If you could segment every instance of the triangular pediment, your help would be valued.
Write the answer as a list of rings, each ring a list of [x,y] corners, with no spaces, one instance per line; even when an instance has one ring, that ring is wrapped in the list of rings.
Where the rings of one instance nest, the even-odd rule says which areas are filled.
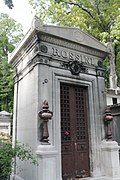
[[[70,42],[75,43],[100,51],[104,54],[108,53],[107,52],[107,47],[103,44],[100,42],[95,38],[91,36],[87,33],[82,31],[80,28],[70,27],[64,27],[49,25],[43,24],[43,23],[36,15],[33,19],[32,24],[31,22],[31,27],[22,40],[15,50],[9,55],[8,62],[13,61],[13,60],[18,53],[19,52],[20,52],[22,48],[29,44],[30,39],[37,33],[40,35],[43,34],[47,34],[45,35],[56,37],[56,38],[65,40]]]
[[[45,29],[45,32],[58,37],[61,38],[77,43],[82,45],[86,46],[106,52],[107,50],[106,51],[106,46],[98,41],[97,39],[91,36],[85,32],[84,33],[81,29],[77,28],[67,27],[62,27],[54,26],[44,25]]]
[[[70,27],[64,27],[49,25],[44,25],[42,21],[37,17],[35,15],[35,17],[32,24],[34,28],[38,28],[36,29],[40,31],[41,32],[42,30],[42,32],[50,34],[57,37],[71,41],[82,45],[91,47],[92,48],[100,50],[106,52],[107,50],[105,49],[107,49],[105,45],[100,42],[95,38],[91,36],[87,33],[82,31],[80,28]]]

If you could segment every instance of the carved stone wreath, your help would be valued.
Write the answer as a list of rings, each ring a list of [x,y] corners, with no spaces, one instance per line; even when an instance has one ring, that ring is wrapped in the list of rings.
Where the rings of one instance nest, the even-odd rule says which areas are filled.
[[[73,75],[79,75],[80,72],[86,72],[86,69],[83,65],[83,64],[78,61],[74,60],[76,61],[69,62],[65,62],[62,64],[62,68],[63,67],[67,69],[71,69],[70,70]]]
[[[79,75],[79,74],[81,70],[81,65],[78,61],[74,61],[69,64],[70,70],[73,75]]]

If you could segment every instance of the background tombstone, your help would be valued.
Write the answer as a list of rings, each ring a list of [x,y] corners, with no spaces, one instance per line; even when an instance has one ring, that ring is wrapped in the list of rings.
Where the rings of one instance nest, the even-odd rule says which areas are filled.
[[[12,131],[11,133],[12,126],[11,128],[12,124],[12,118],[11,120],[12,114],[5,111],[1,111],[0,114],[0,134],[1,132],[6,133],[10,135],[11,135]]]
[[[13,135],[14,141],[18,140],[22,142],[27,143],[32,147],[38,158],[39,166],[30,165],[23,162],[18,164],[24,169],[20,173],[16,168],[15,172],[14,179],[18,180],[20,178],[27,180],[51,180],[78,179],[86,177],[90,180],[101,180],[99,179],[113,180],[115,177],[108,177],[107,171],[103,171],[104,167],[103,160],[103,154],[106,156],[107,143],[101,141],[105,138],[103,116],[106,105],[106,101],[104,77],[104,70],[102,66],[103,61],[107,54],[107,48],[97,40],[79,29],[75,28],[51,26],[52,25],[44,25],[36,16],[33,21],[30,29],[18,46],[9,57],[9,61],[13,66],[16,72],[15,81],[14,115],[13,124]]]

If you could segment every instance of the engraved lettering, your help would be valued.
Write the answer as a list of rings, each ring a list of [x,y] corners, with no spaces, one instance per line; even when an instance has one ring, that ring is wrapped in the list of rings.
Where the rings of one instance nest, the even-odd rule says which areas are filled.
[[[61,57],[60,52],[57,48],[52,48],[53,50],[53,55],[56,56]]]
[[[61,55],[63,58],[67,58],[68,57],[68,53],[64,50],[61,51]]]
[[[85,63],[86,64],[91,64],[89,60],[89,57],[85,56],[84,55]]]
[[[80,60],[80,62],[82,62],[82,58],[83,59],[81,54],[80,56],[79,54]]]
[[[93,65],[94,65],[93,61],[94,59],[90,57],[90,64]]]
[[[84,63],[84,60],[83,55],[80,55],[81,59],[81,62]]]
[[[74,55],[71,51],[69,54],[69,58],[70,60],[74,60]]]
[[[53,48],[52,46],[53,54],[51,55],[62,58],[72,61],[74,61],[75,60],[80,62],[81,63],[88,64],[86,65],[91,65],[95,66],[95,62],[98,60],[95,60],[90,56],[85,55],[81,53],[77,53],[61,49]]]
[[[80,61],[80,55],[79,54],[75,54],[75,60]]]

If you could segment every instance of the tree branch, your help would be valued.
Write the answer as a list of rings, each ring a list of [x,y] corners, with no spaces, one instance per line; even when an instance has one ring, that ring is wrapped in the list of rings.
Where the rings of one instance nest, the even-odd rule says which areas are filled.
[[[77,3],[72,2],[68,2],[64,0],[59,1],[61,0],[56,0],[54,1],[58,3],[63,2],[67,4],[77,6],[85,12],[93,19],[95,19],[93,15],[92,15],[90,11],[88,11],[88,9],[83,7],[82,3],[81,5]]]
[[[100,1],[98,1],[95,3],[97,14],[100,15],[101,14],[99,6],[100,5]]]
[[[92,15],[90,11],[88,11],[88,9],[84,7],[83,7],[82,3],[81,5],[77,3],[72,2],[68,2],[63,0],[62,2],[66,3],[67,4],[77,6],[84,11],[93,19],[95,19],[93,15]]]
[[[100,15],[101,13],[98,5],[96,6],[97,8],[97,14]]]
[[[96,8],[96,15],[100,17],[99,18],[101,21],[98,21],[96,16],[93,16],[89,9],[85,8],[87,7],[84,7],[82,3],[81,4],[79,3],[72,2],[73,1],[71,0],[71,2],[66,1],[68,0],[55,0],[56,3],[60,3],[61,2],[65,3],[69,5],[77,6],[89,15],[99,26],[102,30],[103,31],[107,32],[108,28],[107,30],[106,22],[105,24],[104,21],[103,21],[101,16],[100,18],[101,12],[100,11],[99,4],[100,6],[100,1],[99,1],[95,4]]]

